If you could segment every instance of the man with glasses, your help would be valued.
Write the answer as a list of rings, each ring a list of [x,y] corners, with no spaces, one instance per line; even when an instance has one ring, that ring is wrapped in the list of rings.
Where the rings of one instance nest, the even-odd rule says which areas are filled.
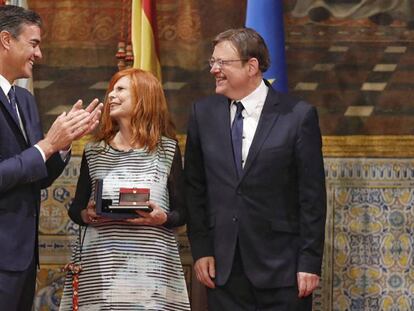
[[[316,109],[307,103],[291,96],[277,92],[262,76],[270,64],[267,47],[262,37],[251,28],[226,30],[213,40],[214,50],[210,60],[211,74],[215,77],[217,94],[202,100],[193,105],[188,128],[185,159],[187,202],[189,213],[188,231],[197,279],[207,286],[209,310],[312,310],[312,292],[318,286],[323,252],[326,205],[326,195],[320,131]]]

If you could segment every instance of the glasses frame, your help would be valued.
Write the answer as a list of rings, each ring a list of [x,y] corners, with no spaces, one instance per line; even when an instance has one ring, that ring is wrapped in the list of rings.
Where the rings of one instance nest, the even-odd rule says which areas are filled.
[[[218,59],[210,58],[208,62],[211,69],[212,67],[213,69],[214,65],[218,65],[216,66],[221,69],[224,66],[232,62],[241,61],[246,61],[249,59],[229,59],[231,60]]]

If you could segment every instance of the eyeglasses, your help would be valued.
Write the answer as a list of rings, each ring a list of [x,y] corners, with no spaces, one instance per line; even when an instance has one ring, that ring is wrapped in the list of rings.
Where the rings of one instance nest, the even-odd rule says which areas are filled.
[[[210,58],[209,61],[209,66],[212,68],[215,64],[219,67],[217,68],[222,68],[223,66],[228,64],[229,63],[239,61],[245,61],[248,59],[240,59],[228,60],[218,59]]]

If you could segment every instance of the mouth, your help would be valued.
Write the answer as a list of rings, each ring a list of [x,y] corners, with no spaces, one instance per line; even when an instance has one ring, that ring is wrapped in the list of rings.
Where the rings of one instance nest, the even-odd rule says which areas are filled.
[[[227,79],[223,76],[216,76],[216,85],[218,86],[224,83]]]
[[[120,104],[114,102],[110,102],[109,105],[110,105],[110,109],[112,109],[120,105]]]

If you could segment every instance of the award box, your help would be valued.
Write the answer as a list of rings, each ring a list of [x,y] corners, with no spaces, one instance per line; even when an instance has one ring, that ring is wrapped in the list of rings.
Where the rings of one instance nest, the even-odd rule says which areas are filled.
[[[96,213],[101,216],[112,218],[116,218],[120,219],[140,217],[135,211],[139,210],[147,212],[151,212],[152,208],[148,206],[146,202],[149,201],[150,195],[150,188],[129,188],[121,187],[119,190],[119,204],[113,204],[112,199],[103,199],[103,179],[97,179],[95,186],[95,192],[94,196],[96,207]]]

